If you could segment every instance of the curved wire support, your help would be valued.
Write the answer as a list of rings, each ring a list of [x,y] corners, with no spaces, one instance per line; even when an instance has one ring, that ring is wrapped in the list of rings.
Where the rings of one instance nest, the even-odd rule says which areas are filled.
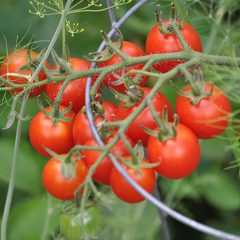
[[[171,240],[171,237],[169,229],[168,224],[165,213],[161,210],[159,208],[159,213],[160,217],[162,230],[163,234],[163,239],[166,240]],[[105,0],[106,4],[108,8],[108,13],[112,28],[117,28],[115,27],[116,21],[116,17],[114,11],[113,7],[112,9],[112,4],[110,0]],[[154,194],[157,199],[161,201],[160,194],[160,189],[156,188],[155,190],[155,194]],[[116,38],[118,36],[112,36]]]
[[[125,171],[121,166],[115,157],[110,153],[109,156],[115,167],[126,180],[130,183],[132,187],[142,195],[151,203],[162,211],[176,220],[188,226],[201,232],[223,240],[240,240],[240,236],[238,236],[228,233],[222,231],[208,226],[200,223],[194,220],[183,215],[172,209],[162,202],[147,192],[134,181]],[[92,131],[94,135],[95,139],[100,146],[105,146],[99,135],[96,127],[94,121],[91,111],[91,106],[90,91],[92,79],[88,76],[85,93],[85,102],[88,120]],[[140,0],[139,2],[126,12],[126,13],[117,23],[116,21],[115,27],[118,28],[137,10],[150,0]],[[105,46],[105,42],[102,42],[98,50],[98,51],[102,51]],[[112,37],[116,29],[112,29],[108,34],[109,37]],[[91,68],[95,68],[97,63],[92,63]]]

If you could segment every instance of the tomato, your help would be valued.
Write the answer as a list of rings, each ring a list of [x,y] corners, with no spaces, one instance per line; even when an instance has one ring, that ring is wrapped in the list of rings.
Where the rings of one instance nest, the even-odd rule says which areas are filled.
[[[121,51],[128,56],[135,57],[143,56],[145,55],[143,50],[135,44],[127,41],[123,41],[123,45],[122,46]],[[114,74],[109,74],[104,78],[104,82],[106,86],[110,87],[120,92],[124,92],[126,89],[123,83],[122,83],[118,85],[113,84],[118,80],[116,76],[114,76]],[[100,68],[117,64],[121,62],[122,62],[122,60],[120,56],[116,54],[114,54],[110,59],[104,62],[100,62],[98,65],[99,69]],[[136,70],[140,70],[145,66],[142,64],[138,64],[133,66],[132,66],[116,71],[115,74],[120,76],[129,71],[134,69]],[[142,76],[140,83],[141,86],[144,86],[148,78],[146,76]],[[131,74],[130,77],[131,79],[135,77],[137,75],[135,74]]]
[[[150,110],[147,106],[139,115],[130,125],[127,130],[127,133],[131,139],[135,142],[142,141],[143,145],[146,146],[148,141],[149,135],[144,131],[142,127],[145,127],[151,129],[155,129],[157,126],[157,124],[153,118]],[[162,112],[165,106],[167,107],[169,120],[172,120],[173,112],[172,108],[169,102],[165,96],[162,93],[158,92],[154,97],[152,101],[152,105],[153,105],[160,118],[162,117]],[[119,106],[117,110],[117,117],[119,120],[123,120],[126,118],[136,110],[139,105],[151,90],[151,88],[145,87],[143,87],[144,95],[140,101],[133,106],[129,108],[126,108]]]
[[[49,157],[50,155],[45,149],[45,147],[57,153],[58,154],[67,153],[74,145],[72,134],[73,123],[73,119],[67,122],[59,120],[54,126],[51,118],[47,117],[44,113],[40,111],[35,115],[30,124],[29,131],[29,135],[30,141],[32,145],[38,152],[44,156]],[[70,111],[64,116],[67,118],[73,117],[75,116],[74,112]],[[48,107],[44,109],[50,113],[53,108]],[[65,109],[65,106],[60,106],[59,111]]]
[[[116,195],[118,198],[128,203],[138,203],[145,200],[145,198],[132,187],[127,181],[118,171],[115,167],[114,167],[111,172],[110,179],[110,183],[112,190]],[[156,182],[155,171],[151,168],[146,168],[140,167],[137,169],[130,167],[128,167],[122,164],[122,166],[128,175],[138,184],[145,190],[151,194],[154,190]],[[147,162],[144,158],[143,162],[147,164]]]
[[[59,160],[53,157],[47,162],[43,170],[42,177],[43,180],[43,184],[47,191],[49,193],[54,197],[61,200],[73,200],[74,198],[74,194],[77,189],[84,181],[87,175],[88,171],[88,170],[84,163],[81,159],[76,159],[74,165],[75,163],[75,171],[76,169],[75,176],[72,178],[67,179],[63,176],[62,169],[62,162]]]
[[[189,127],[196,134],[198,138],[205,139],[209,139],[217,136],[224,132],[228,125],[230,119],[230,115],[232,111],[230,102],[228,98],[218,87],[214,85],[212,94],[208,97],[201,99],[200,102],[195,105],[191,104],[191,99],[183,96],[178,96],[176,103],[176,111],[179,116],[181,122]],[[211,87],[211,83],[207,82],[209,83],[205,83],[205,90],[210,92]],[[190,86],[187,86],[182,90],[186,92],[190,90]]]
[[[73,125],[73,136],[74,142],[77,146],[77,144],[81,145],[85,144],[85,143],[88,139],[93,138],[93,135],[86,115],[80,110],[76,116]],[[115,121],[116,119],[116,106],[110,102],[103,102],[103,107],[105,111],[104,114],[105,120],[110,122],[111,121]],[[97,116],[95,120],[95,124],[98,126],[102,124],[104,120],[104,118],[100,116]]]
[[[68,106],[71,102],[73,105],[72,110],[76,112],[78,112],[85,104],[85,94],[86,84],[87,78],[81,78],[72,81],[68,84],[63,93],[61,101],[61,105],[66,106]],[[86,70],[90,68],[91,64],[88,62],[82,59],[78,58],[70,58],[69,61],[73,70],[76,71]],[[53,100],[54,102],[60,89],[63,84],[64,83],[52,83],[54,82],[47,84],[46,89],[46,93],[48,97]],[[56,69],[56,66],[54,66],[53,69]]]
[[[21,69],[24,67],[28,64],[29,64],[28,59],[28,54],[26,49],[20,49],[10,53],[3,61],[1,68],[1,75],[8,74],[8,73],[17,74],[28,75],[29,77],[32,75],[32,71],[30,67],[25,69]],[[15,84],[24,84],[28,83],[28,79],[23,76],[22,77],[16,76],[2,76],[3,78],[8,80]],[[30,92],[29,97],[34,97],[40,94],[44,91],[45,87],[45,85],[33,88]],[[33,80],[35,81],[41,81],[46,79],[46,74],[42,71],[40,71],[38,75],[38,79]],[[34,51],[30,51],[30,55],[33,60],[39,57],[39,54]],[[9,91],[13,94],[16,94],[21,92],[24,88],[16,88],[12,90]],[[46,63],[46,66],[48,66],[48,63]],[[8,86],[8,84],[5,85]]]
[[[70,213],[62,213],[60,217],[60,233],[65,237],[64,239],[72,240],[87,239],[96,239],[100,232],[103,224],[103,218],[101,210],[96,204],[91,204],[90,206],[86,206],[83,211],[82,213],[80,209],[76,209],[76,211],[68,212]]]
[[[165,141],[161,143],[155,136],[150,136],[147,147],[147,151],[150,163],[160,163],[155,169],[160,175],[166,178],[174,179],[178,179],[186,177],[194,171],[198,165],[200,160],[200,147],[198,139],[194,133],[186,126],[180,123],[176,129],[176,137]]]
[[[109,185],[109,179],[110,175],[113,165],[109,157],[105,157],[98,166],[95,171],[93,175],[93,179],[98,182],[102,184]],[[83,160],[88,167],[89,168],[96,162],[101,154],[101,152],[97,151],[83,150],[82,152]],[[129,152],[125,146],[124,142],[121,140],[119,140],[112,149],[111,152],[115,157],[122,157],[124,156],[129,155]],[[86,147],[87,146],[98,146],[97,142],[92,138],[85,142]],[[114,133],[114,134],[105,140],[104,143],[107,144],[111,142],[113,138],[116,133]],[[133,143],[131,139],[126,135],[126,137],[129,141],[133,147]]]
[[[183,48],[176,34],[172,33],[168,33],[164,34],[160,32],[158,23],[149,31],[146,42],[146,54],[162,54],[166,53],[179,52],[183,51]],[[180,30],[180,32],[187,43],[191,49],[197,51],[202,52],[202,46],[200,38],[196,30],[189,24],[188,23],[184,23]],[[153,65],[156,70],[163,73],[167,72],[172,69],[179,64],[183,63],[184,62],[179,60],[175,59],[177,60],[172,60],[161,62],[159,62]],[[169,20],[165,20],[164,22],[163,20],[163,25],[169,24]]]

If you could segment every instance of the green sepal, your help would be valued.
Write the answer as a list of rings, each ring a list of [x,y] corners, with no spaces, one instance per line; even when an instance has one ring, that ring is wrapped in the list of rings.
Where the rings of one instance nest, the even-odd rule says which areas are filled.
[[[72,120],[74,116],[69,117],[65,117],[66,114],[70,111],[72,107],[72,103],[67,106],[66,108],[60,111],[59,112],[59,108],[54,114],[54,111],[53,111],[47,111],[42,102],[39,95],[39,97],[37,99],[37,104],[39,108],[44,114],[46,116],[50,119],[52,120],[53,124],[55,124],[59,121],[68,122]],[[53,110],[54,108],[54,106],[51,100],[45,94],[43,95],[45,100],[49,105],[52,109]]]
[[[75,177],[76,175],[76,170],[75,163],[71,162],[67,162],[63,161],[62,164],[61,169],[62,175],[63,175],[65,179],[71,179]]]
[[[112,58],[112,57],[115,53],[114,49],[110,46],[115,43],[116,43],[116,48],[120,50],[122,49],[123,42],[123,38],[122,34],[119,29],[116,28],[116,33],[118,34],[119,38],[120,39],[116,42],[112,42],[112,41],[108,36],[106,32],[102,30],[100,32],[103,38],[106,42],[106,47],[103,51],[99,52],[94,52],[90,53],[86,56],[85,57],[88,61],[95,62],[103,62],[107,61]]]

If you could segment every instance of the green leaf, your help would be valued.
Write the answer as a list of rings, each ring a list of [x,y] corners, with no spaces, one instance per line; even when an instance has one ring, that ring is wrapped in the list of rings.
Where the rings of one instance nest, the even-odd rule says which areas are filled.
[[[42,235],[46,236],[43,239],[47,239],[46,237],[48,234],[52,235],[56,229],[58,222],[59,216],[58,211],[59,213],[58,207],[59,201],[56,200],[50,197],[42,196],[37,196],[39,197],[32,198],[21,202],[14,207],[10,215],[8,227],[8,240],[17,240],[22,239],[26,240],[41,239]],[[46,234],[43,232],[46,231]]]
[[[199,184],[199,190],[210,203],[214,206],[220,209],[227,211],[231,211],[238,210],[240,207],[240,191],[239,187],[236,182],[233,181],[227,173],[220,171],[215,170],[208,174],[203,177],[202,178],[202,182],[200,186]]]
[[[21,142],[17,161],[16,176],[15,187],[19,189],[27,192],[33,194],[39,193],[43,191],[42,182],[42,175],[41,177],[43,166],[46,161],[44,157],[41,156],[33,149],[28,141],[23,139]],[[6,137],[0,137],[0,179],[8,184],[10,176],[14,147],[14,140],[10,138]]]

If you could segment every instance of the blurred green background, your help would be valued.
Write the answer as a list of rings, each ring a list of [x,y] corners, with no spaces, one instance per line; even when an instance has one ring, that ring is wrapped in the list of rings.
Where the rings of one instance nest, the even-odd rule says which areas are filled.
[[[239,143],[236,136],[230,127],[226,133],[217,139],[201,141],[202,154],[200,166],[192,176],[183,180],[171,181],[160,178],[158,182],[162,192],[164,202],[173,208],[190,217],[205,224],[240,235],[240,203],[239,166],[226,171],[233,161],[239,160]],[[46,195],[41,180],[41,171],[47,159],[37,154],[31,146],[28,139],[28,132],[29,120],[25,120],[24,124],[17,168],[16,182],[13,202],[8,227],[8,240],[14,240],[53,239],[58,230],[59,212],[62,203]],[[214,54],[232,56],[239,56],[240,48],[240,18],[240,0],[189,0],[189,15],[188,20],[198,31],[202,41],[204,52]],[[26,44],[33,35],[36,37],[36,47],[39,51],[47,45],[51,38],[58,22],[60,16],[51,16],[41,19],[28,13],[30,8],[29,1],[0,0],[0,56],[4,57],[9,52]],[[158,210],[147,202],[136,205],[130,205],[120,202],[107,190],[107,194],[112,201],[112,211],[103,207],[104,221],[104,226],[99,239],[148,240],[162,240],[162,233]],[[71,56],[76,57],[83,57],[89,52],[95,51],[101,42],[100,29],[110,30],[107,11],[93,13],[84,13],[71,16],[71,20],[79,23],[80,27],[86,30],[82,33],[78,34],[73,38],[68,34],[67,38]],[[10,94],[0,92],[0,209],[2,214],[7,191],[15,138],[16,124],[11,128],[6,130],[2,129],[6,124],[12,101]],[[164,18],[168,16],[169,12],[170,1],[164,1],[150,1],[132,16],[120,29],[125,39],[135,42],[144,48],[144,43],[148,32],[155,23],[154,12],[153,14],[155,4],[161,2]],[[210,81],[214,81],[225,90],[231,99],[234,110],[238,110],[240,97],[239,90],[240,70],[236,67],[232,69],[205,66],[203,69],[205,78]],[[172,219],[168,219],[173,240],[210,240],[215,238],[210,237],[191,229]],[[31,118],[38,110],[36,103],[36,98],[28,101],[27,117]],[[170,86],[165,86],[163,90],[170,100],[173,106],[177,95]],[[132,5],[139,1],[133,1],[131,3],[116,10],[118,20]],[[184,16],[184,2],[175,0],[180,15]],[[60,38],[55,47],[56,51],[61,55],[61,43]]]

